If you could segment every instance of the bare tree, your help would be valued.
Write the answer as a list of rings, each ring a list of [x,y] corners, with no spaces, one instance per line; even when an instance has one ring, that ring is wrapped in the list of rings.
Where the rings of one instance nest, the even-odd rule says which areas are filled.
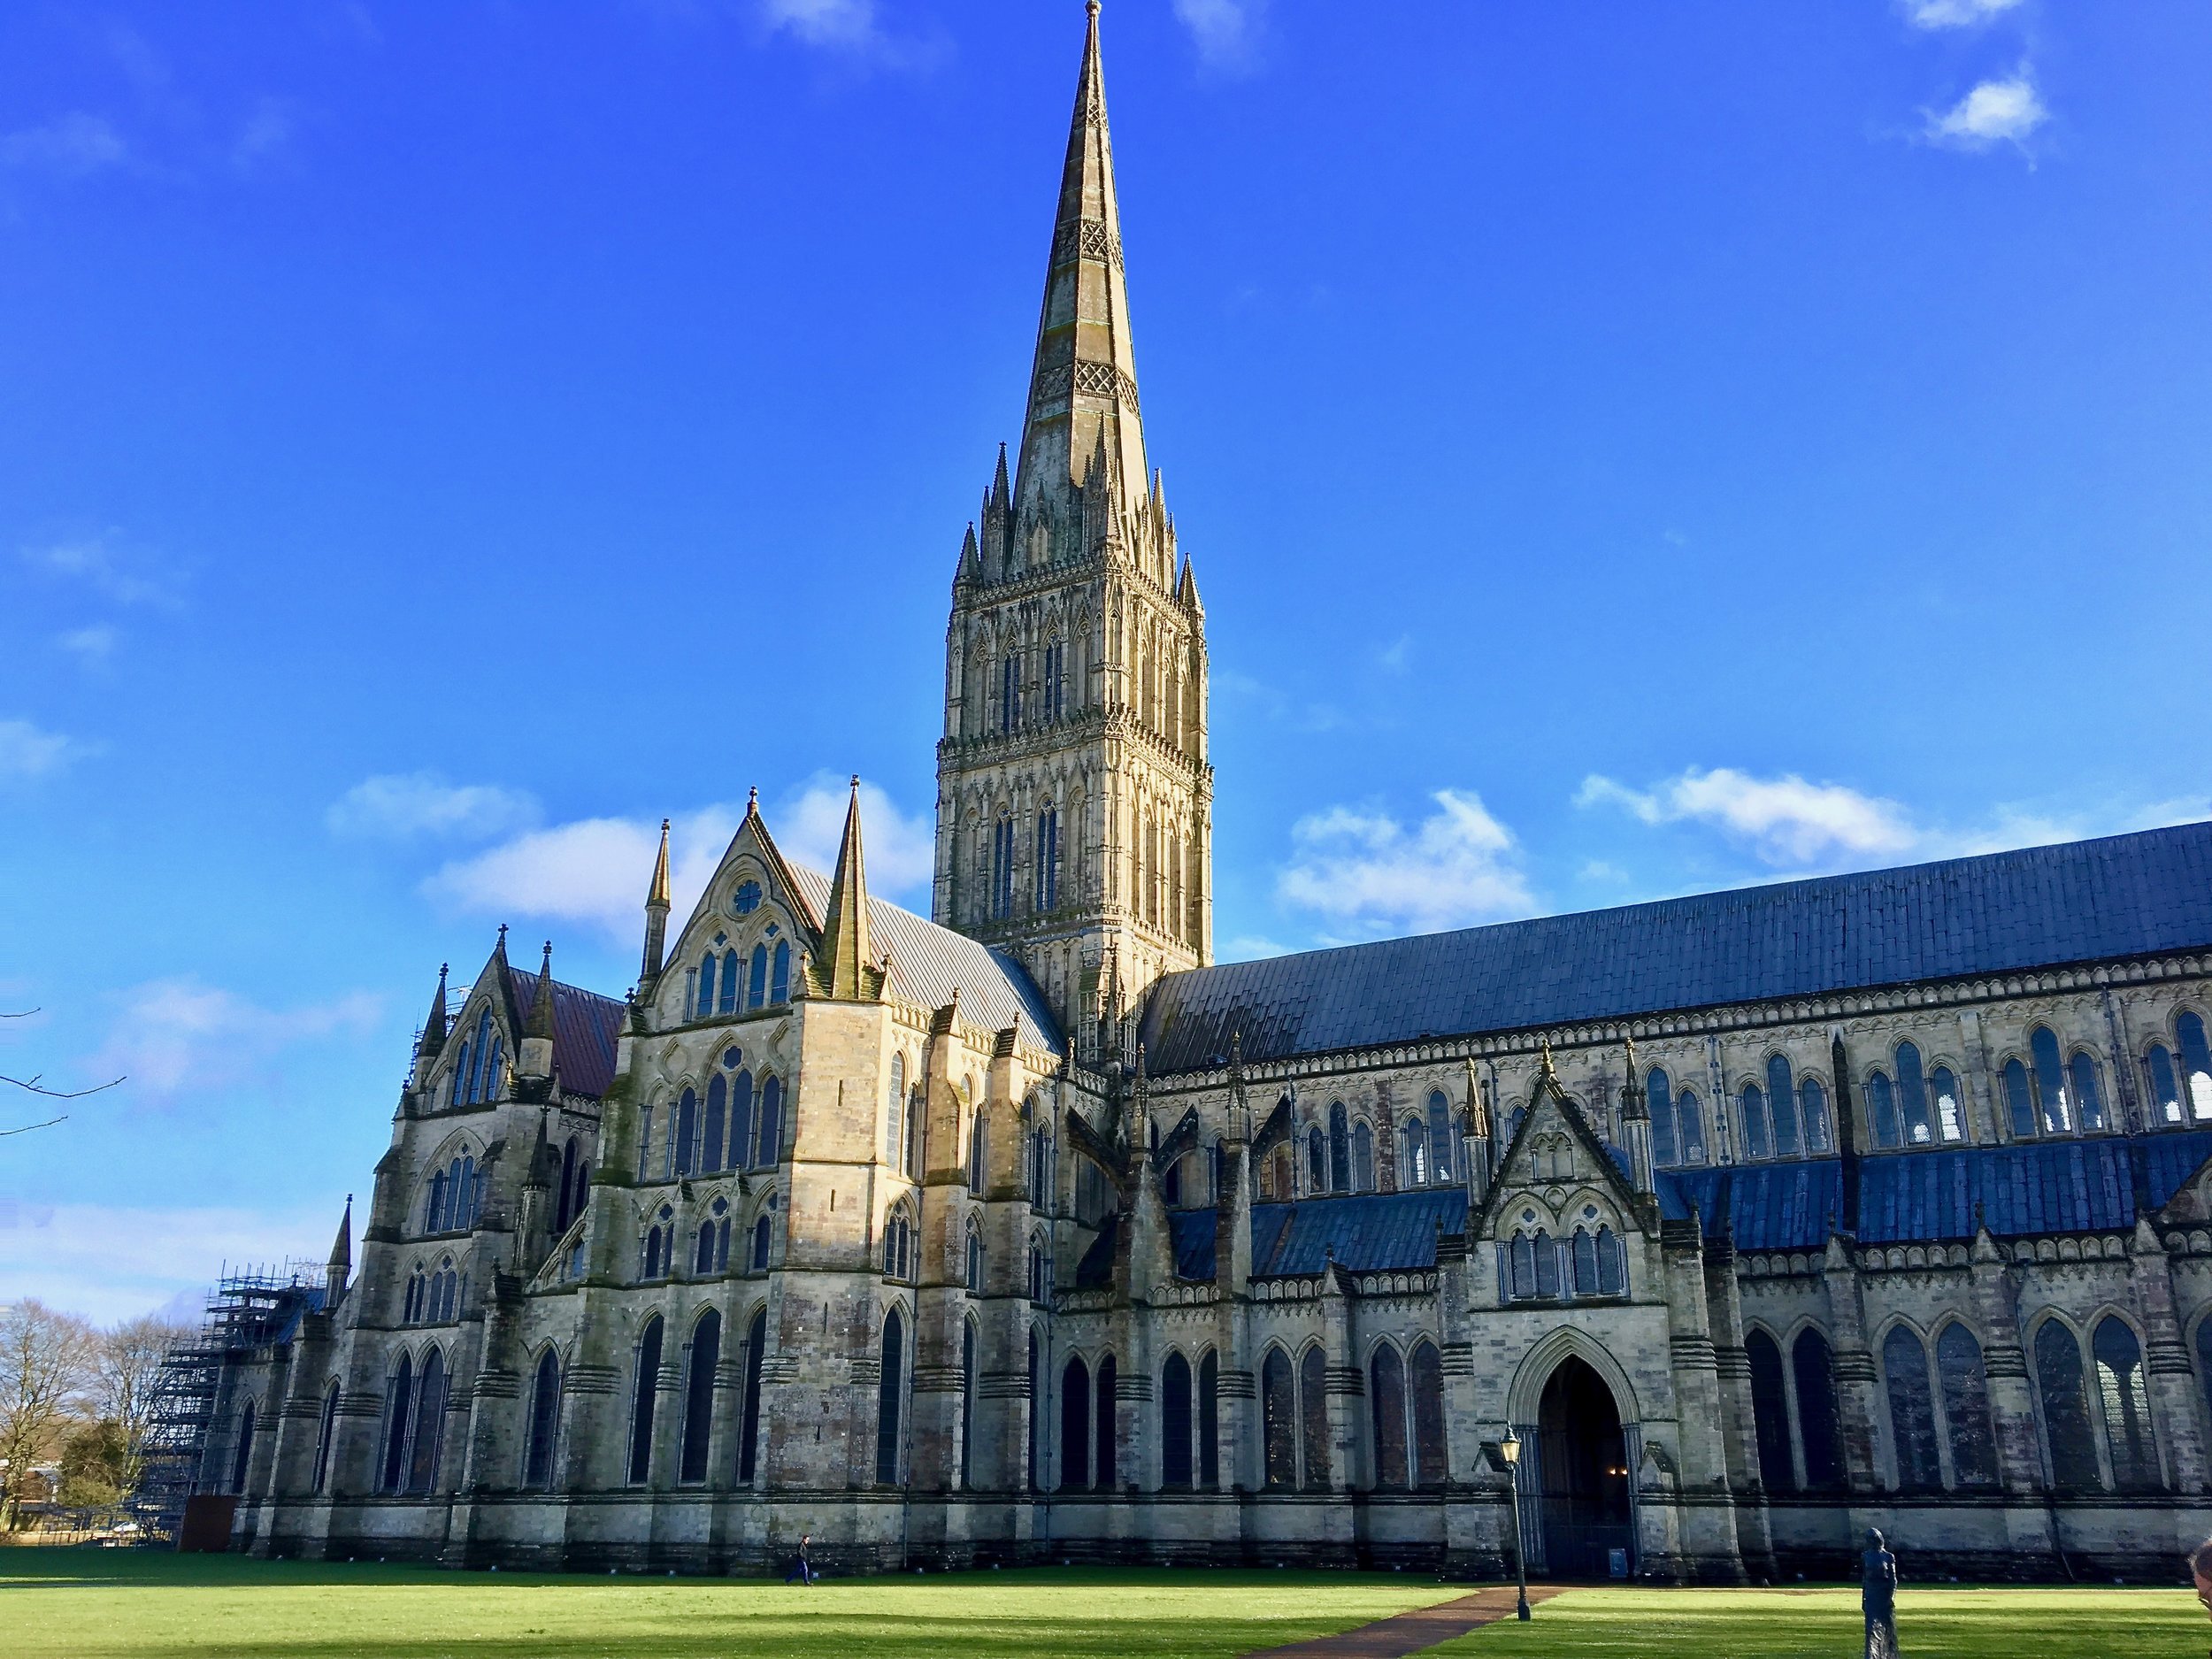
[[[87,1088],[71,1091],[56,1090],[43,1086],[42,1073],[35,1073],[25,1079],[0,1072],[0,1084],[10,1085],[39,1097],[58,1100],[79,1099],[113,1087],[126,1079],[122,1077]],[[60,1113],[51,1118],[34,1123],[0,1129],[0,1138],[51,1126],[66,1120],[68,1113]],[[27,1018],[42,1010],[35,1009],[0,1012],[0,1019]]]
[[[12,1530],[34,1467],[57,1449],[61,1435],[82,1405],[91,1377],[95,1335],[85,1320],[50,1309],[33,1298],[0,1310],[0,1530]]]
[[[192,1325],[149,1315],[126,1321],[97,1334],[93,1344],[88,1394],[89,1409],[101,1420],[113,1424],[119,1432],[119,1462],[114,1471],[115,1484],[126,1492],[134,1491],[143,1470],[144,1450],[152,1424],[155,1385],[167,1353],[196,1334]]]

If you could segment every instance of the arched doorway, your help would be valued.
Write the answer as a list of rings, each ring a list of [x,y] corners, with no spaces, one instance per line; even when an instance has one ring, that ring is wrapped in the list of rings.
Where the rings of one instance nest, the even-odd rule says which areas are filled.
[[[1571,1355],[1561,1361],[1546,1383],[1539,1409],[1537,1470],[1546,1570],[1549,1577],[1607,1579],[1618,1570],[1633,1574],[1635,1563],[1627,1438],[1612,1391],[1591,1364]]]

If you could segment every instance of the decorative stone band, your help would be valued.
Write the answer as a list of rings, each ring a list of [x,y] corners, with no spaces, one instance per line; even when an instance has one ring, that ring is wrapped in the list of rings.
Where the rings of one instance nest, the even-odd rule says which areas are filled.
[[[850,1379],[855,1385],[865,1386],[878,1384],[882,1379],[882,1368],[880,1360],[873,1356],[856,1357],[850,1363]]]
[[[1440,1368],[1446,1376],[1471,1376],[1474,1372],[1473,1344],[1462,1342],[1445,1344],[1440,1350]]]
[[[472,1393],[478,1399],[513,1399],[519,1395],[519,1382],[516,1372],[498,1368],[480,1372],[474,1380]]]
[[[1113,365],[1085,360],[1074,363],[1047,365],[1036,376],[1032,402],[1033,411],[1040,411],[1075,392],[1113,397],[1127,404],[1133,413],[1141,411],[1134,379]]]
[[[986,1400],[1026,1400],[1030,1394],[1029,1379],[1025,1370],[1004,1371],[986,1371],[981,1377],[978,1388],[979,1398]]]
[[[716,1391],[734,1391],[743,1387],[745,1371],[742,1362],[734,1356],[720,1358],[715,1369],[713,1386]]]
[[[1720,1377],[1733,1381],[1747,1382],[1752,1375],[1747,1350],[1740,1346],[1715,1346],[1714,1368]]]
[[[1225,1370],[1219,1373],[1217,1385],[1217,1397],[1224,1399],[1254,1400],[1258,1396],[1254,1372],[1245,1370]]]
[[[963,1392],[965,1386],[967,1373],[964,1368],[956,1365],[942,1366],[918,1366],[913,1371],[911,1386],[915,1394],[956,1394]]]
[[[664,1363],[657,1369],[655,1379],[655,1390],[659,1393],[673,1393],[680,1390],[684,1381],[681,1366],[673,1363]]]
[[[1869,1349],[1838,1348],[1833,1354],[1833,1372],[1838,1381],[1855,1381],[1871,1384],[1877,1380],[1878,1374],[1872,1353]]]
[[[1355,1275],[1352,1281],[1355,1293],[1363,1296],[1414,1295],[1433,1294],[1437,1288],[1438,1276],[1433,1271],[1379,1272]]]
[[[620,1372],[611,1366],[579,1363],[571,1367],[563,1382],[564,1392],[582,1395],[612,1395],[620,1386]]]
[[[1717,1350],[1709,1338],[1695,1334],[1676,1334],[1670,1338],[1671,1363],[1678,1369],[1717,1370]]]
[[[762,1371],[764,1382],[780,1385],[798,1382],[803,1373],[798,1356],[788,1355],[779,1355],[764,1358]]]
[[[2024,1348],[2018,1345],[1992,1343],[1985,1346],[1983,1356],[1985,1373],[1990,1379],[2009,1379],[2025,1380],[2029,1375]]]
[[[1364,1395],[1364,1374],[1358,1366],[1333,1365],[1325,1367],[1324,1392],[1327,1394],[1348,1396]]]
[[[359,1390],[342,1392],[337,1409],[337,1415],[342,1417],[380,1419],[383,1414],[384,1396],[380,1391]]]
[[[1284,1278],[1252,1280],[1249,1287],[1253,1300],[1262,1302],[1294,1302],[1317,1299],[1321,1295],[1323,1281],[1318,1278]]]
[[[1121,268],[1124,264],[1121,240],[1100,220],[1087,219],[1064,223],[1056,228],[1051,255],[1051,265],[1056,268],[1083,258],[1090,258]]]
[[[295,1395],[283,1401],[277,1414],[284,1419],[303,1420],[319,1417],[321,1410],[321,1400],[319,1396],[304,1397]]]
[[[2146,1368],[2149,1375],[2193,1377],[2194,1370],[2187,1348],[2178,1341],[2154,1340],[2146,1346]]]
[[[1142,1402],[1150,1401],[1155,1394],[1150,1375],[1141,1372],[1117,1372],[1115,1395],[1118,1401]]]

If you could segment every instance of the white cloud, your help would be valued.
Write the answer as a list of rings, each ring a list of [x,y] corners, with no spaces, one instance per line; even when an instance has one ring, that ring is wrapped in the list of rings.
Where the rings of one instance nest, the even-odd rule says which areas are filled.
[[[1925,134],[1932,142],[1979,151],[2006,141],[2019,145],[2048,119],[2048,113],[2025,69],[2008,80],[1982,81],[1947,111],[1928,111]]]
[[[0,165],[46,171],[69,177],[80,177],[123,164],[128,157],[127,145],[111,124],[104,118],[82,111],[72,112],[47,125],[0,135]]]
[[[75,655],[88,667],[104,664],[112,655],[119,636],[117,629],[110,626],[99,625],[76,629],[60,635],[56,641],[62,649]]]
[[[373,1030],[381,1010],[380,998],[356,991],[326,1002],[287,1010],[267,1009],[231,992],[184,977],[154,981],[126,990],[118,999],[121,1008],[102,1048],[86,1064],[86,1073],[98,1080],[127,1075],[133,1097],[165,1101],[270,1079],[278,1056],[288,1048],[334,1037],[364,1035]]]
[[[833,49],[855,50],[870,48],[879,42],[875,0],[762,0],[762,12],[771,32],[787,32],[806,44]]]
[[[118,603],[173,605],[178,602],[175,573],[142,550],[121,549],[110,537],[91,537],[21,549],[25,562],[52,574],[83,582],[105,597]]]
[[[452,786],[433,772],[373,776],[352,787],[326,810],[326,824],[334,833],[352,837],[403,840],[428,836],[481,839],[504,833],[535,821],[538,803],[527,794],[488,785]]]
[[[290,1259],[319,1264],[326,1256],[342,1210],[334,1205],[274,1211],[217,1207],[160,1209],[39,1203],[0,1196],[0,1281],[12,1295],[28,1295],[106,1325],[160,1309],[196,1324],[204,1292],[224,1268],[250,1262],[275,1268]]]
[[[597,927],[611,941],[633,942],[642,927],[642,905],[657,847],[657,821],[600,817],[530,831],[472,857],[448,864],[424,885],[432,897],[468,914],[577,922]],[[864,844],[871,891],[884,898],[924,898],[933,865],[933,831],[927,818],[906,817],[879,788],[862,785]],[[820,772],[763,814],[779,847],[793,860],[826,872],[833,867],[849,787],[833,775]],[[689,915],[741,821],[741,808],[715,803],[673,818],[671,833],[672,910],[678,926]]]
[[[230,148],[231,165],[241,172],[249,173],[282,159],[290,149],[296,126],[287,106],[275,99],[260,99],[242,123]]]
[[[0,719],[0,782],[35,780],[54,773],[89,751],[88,746],[62,734],[46,732],[25,718]]]
[[[1428,932],[1531,913],[1536,906],[1517,864],[1517,849],[1511,833],[1491,816],[1475,793],[1446,789],[1432,795],[1438,810],[1409,832],[1394,817],[1337,806],[1300,820],[1292,830],[1299,849],[1278,878],[1278,895],[1291,904],[1334,918],[1357,933]]]
[[[1259,29],[1268,0],[1174,0],[1174,14],[1190,33],[1202,62],[1216,69],[1240,70],[1251,67],[1257,50]]]
[[[2016,7],[2022,0],[1903,0],[1903,9],[1909,22],[1916,27],[1932,30],[1968,27],[1985,23]]]
[[[1764,861],[1776,865],[1806,864],[1826,856],[1903,853],[1919,839],[1901,806],[1836,784],[1812,784],[1794,774],[1763,780],[1728,767],[1704,772],[1694,767],[1647,791],[1634,790],[1602,776],[1587,777],[1575,798],[1577,805],[1617,804],[1650,826],[1693,820],[1710,826],[1752,847]]]

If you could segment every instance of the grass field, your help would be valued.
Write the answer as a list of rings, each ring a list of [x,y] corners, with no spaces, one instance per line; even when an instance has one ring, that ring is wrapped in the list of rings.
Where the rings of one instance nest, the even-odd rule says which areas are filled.
[[[469,1574],[371,1566],[313,1566],[155,1553],[14,1548],[0,1552],[0,1639],[9,1655],[75,1659],[273,1659],[278,1655],[334,1659],[766,1659],[772,1655],[959,1655],[961,1659],[1029,1659],[1033,1655],[1231,1655],[1341,1630],[1463,1591],[1408,1575],[1171,1571],[1043,1571],[834,1581],[809,1590],[753,1581]],[[1847,1590],[1666,1593],[1577,1590],[1541,1606],[1531,1625],[1499,1624],[1433,1651],[1478,1659],[1634,1655],[1639,1659],[1845,1659],[1860,1652],[1855,1594]],[[1993,1659],[2164,1659],[2205,1652],[2212,1629],[2184,1590],[1909,1591],[1901,1599],[1905,1651],[1915,1659],[1991,1655]]]

